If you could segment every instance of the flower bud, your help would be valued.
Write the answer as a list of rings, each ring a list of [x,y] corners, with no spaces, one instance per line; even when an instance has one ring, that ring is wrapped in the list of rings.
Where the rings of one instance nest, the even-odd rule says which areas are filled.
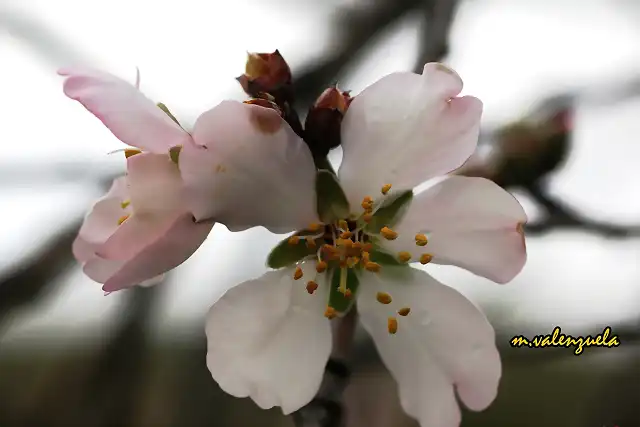
[[[237,78],[245,92],[251,96],[258,97],[259,92],[271,93],[275,93],[279,91],[284,87],[290,85],[292,78],[290,68],[277,49],[274,53],[249,53],[246,64],[245,73]]]
[[[323,92],[310,109],[305,122],[305,139],[315,157],[323,157],[327,155],[330,150],[340,145],[340,129],[343,118],[352,100],[348,92],[342,92],[336,87],[330,87]]]

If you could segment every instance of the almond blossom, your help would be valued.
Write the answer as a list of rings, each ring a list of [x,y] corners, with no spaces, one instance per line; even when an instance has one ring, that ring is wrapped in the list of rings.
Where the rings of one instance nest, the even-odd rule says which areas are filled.
[[[188,193],[188,205],[197,220],[215,220],[236,231],[260,225],[278,233],[295,232],[272,251],[267,264],[276,270],[233,287],[210,308],[206,328],[208,343],[207,365],[214,379],[230,395],[252,398],[261,408],[280,406],[286,415],[308,404],[318,390],[331,349],[330,320],[357,306],[361,321],[398,384],[402,407],[425,427],[457,426],[461,417],[455,393],[470,410],[484,410],[496,397],[501,368],[493,330],[481,312],[458,292],[408,264],[418,262],[456,265],[499,283],[507,283],[522,269],[526,258],[523,230],[527,215],[511,195],[486,179],[451,176],[414,195],[414,187],[459,168],[476,149],[482,103],[472,96],[457,97],[463,88],[459,75],[441,64],[427,63],[422,75],[404,72],[387,75],[351,100],[340,129],[344,156],[337,176],[326,170],[317,171],[312,156],[302,140],[274,110],[227,100],[199,117],[191,140],[185,143],[179,157],[180,171]]]
[[[83,264],[83,270],[91,279],[104,284],[103,290],[107,292],[115,291],[138,284],[149,285],[157,283],[164,273],[178,266],[194,253],[207,237],[214,223],[210,221],[195,223],[192,214],[184,209],[182,183],[177,166],[168,156],[151,153],[143,153],[127,158],[127,175],[116,179],[108,193],[95,204],[85,220],[73,245],[74,256]]]
[[[179,125],[162,104],[156,105],[131,84],[110,74],[88,69],[61,69],[58,74],[65,76],[64,91],[67,96],[78,101],[105,124],[120,141],[138,149],[125,151],[127,158],[127,175],[116,179],[108,193],[96,203],[86,218],[73,245],[74,256],[83,264],[83,271],[95,281],[104,284],[103,290],[111,292],[138,284],[148,285],[157,283],[160,276],[188,259],[203,242],[215,223],[211,221],[196,222],[186,205],[186,194],[176,161],[181,145],[191,140],[191,136]]]

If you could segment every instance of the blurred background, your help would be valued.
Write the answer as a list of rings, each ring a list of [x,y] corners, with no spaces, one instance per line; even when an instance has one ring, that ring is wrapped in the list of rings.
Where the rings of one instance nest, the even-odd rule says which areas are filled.
[[[155,1],[5,0],[0,5],[0,406],[0,426],[105,426],[293,426],[278,410],[262,411],[249,400],[226,396],[209,376],[205,363],[204,313],[232,285],[263,273],[267,252],[282,238],[259,228],[234,235],[218,224],[201,249],[159,285],[104,296],[99,285],[84,277],[69,248],[86,210],[124,168],[123,154],[107,154],[124,147],[97,119],[63,95],[56,67],[81,63],[104,69],[134,83],[137,66],[141,72],[141,90],[155,101],[165,103],[183,124],[192,125],[198,114],[226,98],[246,99],[234,78],[243,73],[247,51],[270,52],[278,48],[292,67],[301,113],[332,81],[355,94],[388,72],[421,69],[425,61],[441,59],[459,72],[465,83],[464,93],[480,97],[485,104],[481,142],[476,158],[458,173],[489,177],[519,197],[532,221],[527,229],[529,260],[522,273],[508,285],[500,286],[453,267],[427,266],[432,275],[462,292],[484,310],[497,331],[504,372],[498,399],[483,413],[464,413],[462,426],[640,427],[640,40],[640,2],[636,0],[322,0]],[[400,409],[395,387],[367,337],[358,332],[352,359],[353,376],[344,394],[348,427],[392,427],[417,426]],[[623,344],[615,349],[588,348],[577,358],[570,349],[511,349],[507,343],[513,335],[547,334],[557,325],[570,335],[595,334],[610,325]]]

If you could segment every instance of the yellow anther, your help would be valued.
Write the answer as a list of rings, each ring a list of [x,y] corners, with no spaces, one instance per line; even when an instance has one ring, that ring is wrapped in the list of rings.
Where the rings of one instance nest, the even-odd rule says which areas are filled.
[[[352,246],[353,249],[357,251],[361,251],[363,247],[363,244],[360,242],[354,242]]]
[[[130,157],[141,153],[141,150],[135,149],[126,149],[124,150],[125,158],[129,158]]]
[[[131,215],[124,215],[119,218],[117,223],[119,224],[117,225],[120,225],[126,221],[129,217]]]
[[[327,270],[328,266],[327,262],[323,261],[318,261],[316,265],[316,270],[318,273],[322,273]]]
[[[339,228],[345,231],[348,231],[349,227],[347,221],[343,219],[342,219],[338,221],[338,224]]]
[[[370,213],[365,213],[363,216],[363,221],[366,223],[370,223],[372,219],[373,215]]]
[[[348,264],[347,266],[347,261],[345,260],[340,260],[339,263],[339,267],[342,269],[347,268]]]
[[[373,205],[373,200],[370,196],[366,196],[365,198],[364,196],[362,203],[361,202],[361,206],[365,211],[369,211],[372,209]]]
[[[303,277],[303,272],[301,268],[297,266],[293,276],[294,280],[298,280]]]
[[[355,257],[351,257],[347,258],[347,267],[349,268],[353,268],[358,264],[360,260],[359,258],[354,256]]]
[[[306,287],[306,289],[309,294],[313,294],[318,287],[318,284],[314,281],[308,281]]]
[[[409,262],[412,257],[410,253],[406,251],[402,251],[400,252],[399,252],[397,257],[400,262],[405,263]]]
[[[336,317],[337,315],[336,311],[333,307],[327,306],[326,310],[325,311],[324,316],[328,318],[328,319],[332,319]]]
[[[345,231],[341,233],[340,236],[341,239],[350,239],[353,235],[354,234],[350,231]]]
[[[310,249],[316,249],[317,247],[317,245],[315,241],[311,238],[307,237],[306,240],[306,247]]]
[[[370,256],[369,252],[363,252],[362,255],[362,259],[364,264],[368,263],[370,260]]]
[[[365,264],[365,269],[371,272],[379,272],[381,268],[380,264],[373,262],[370,261]]]
[[[300,241],[300,237],[298,236],[293,236],[288,239],[288,243],[291,245],[297,245]]]
[[[523,235],[524,233],[524,223],[520,222],[516,225],[516,230],[518,233]]]
[[[385,239],[390,240],[394,240],[398,237],[398,233],[389,228],[385,226],[380,231],[380,232]]]
[[[410,309],[409,307],[405,307],[398,310],[398,314],[402,316],[406,316],[410,313]]]
[[[311,223],[308,228],[309,231],[314,232],[314,233],[319,231],[322,229],[322,225],[317,223]]]
[[[345,293],[344,294],[345,298],[350,299],[352,296],[352,291],[350,289],[346,289]]]
[[[385,184],[381,189],[381,193],[384,195],[386,195],[390,190],[392,186],[391,184]]]
[[[371,252],[373,248],[373,244],[371,243],[367,243],[363,244],[363,251],[367,252]]]
[[[428,241],[426,235],[422,234],[416,234],[415,238],[416,244],[416,245],[420,246],[424,246],[427,245]]]
[[[430,263],[433,258],[434,257],[430,254],[427,253],[423,254],[422,254],[420,258],[420,263],[424,265],[425,264]]]
[[[121,207],[122,209],[126,209],[130,204],[131,203],[130,200],[126,200],[126,201],[121,202]]]
[[[396,318],[394,317],[389,317],[388,320],[388,332],[391,334],[395,334],[397,331],[398,327],[398,323]]]
[[[392,298],[388,293],[384,292],[379,292],[376,294],[376,298],[379,303],[384,304],[388,304],[392,302]]]
[[[353,243],[353,241],[349,239],[337,239],[336,242],[337,246],[347,248],[347,249],[352,247]]]

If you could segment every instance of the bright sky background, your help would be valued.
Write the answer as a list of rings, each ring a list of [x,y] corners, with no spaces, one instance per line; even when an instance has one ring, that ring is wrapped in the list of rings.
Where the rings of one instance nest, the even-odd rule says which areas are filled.
[[[122,0],[100,2],[69,0],[11,0],[0,8],[0,57],[3,64],[0,81],[0,207],[0,270],[15,264],[45,239],[86,209],[99,193],[82,182],[61,184],[8,178],[1,171],[16,170],[29,163],[43,169],[56,162],[81,162],[104,169],[123,168],[122,156],[105,154],[123,146],[93,116],[63,96],[55,68],[75,60],[72,53],[49,61],[29,43],[7,31],[3,21],[22,15],[43,24],[89,63],[134,81],[136,65],[141,71],[141,89],[155,100],[165,102],[182,122],[191,125],[199,113],[228,97],[239,99],[243,96],[234,78],[242,73],[246,51],[272,51],[278,47],[294,69],[318,57],[328,46],[329,16],[336,5],[356,2],[270,1],[204,1],[161,2]],[[464,92],[480,97],[485,104],[484,122],[490,127],[521,115],[542,96],[569,87],[602,87],[640,74],[640,15],[631,2],[575,1],[474,0],[462,5],[453,30],[450,63],[465,80]],[[459,289],[485,308],[497,327],[519,328],[523,325],[575,327],[602,326],[628,318],[640,308],[640,240],[616,241],[563,231],[544,238],[529,238],[529,261],[522,274],[508,286],[496,285],[457,269],[431,266],[427,269],[444,282]],[[593,216],[623,222],[640,222],[640,173],[637,169],[640,102],[639,98],[604,107],[585,104],[578,109],[575,148],[568,165],[552,182],[553,192]],[[164,295],[158,324],[161,331],[199,327],[209,306],[229,286],[262,273],[267,252],[280,238],[260,229],[234,235],[217,225],[208,241],[177,273]],[[123,296],[116,294],[104,297],[99,287],[76,270],[64,279],[62,291],[20,317],[4,337],[9,343],[64,331],[67,337],[104,333]],[[340,86],[357,92],[386,73],[412,67],[418,32],[417,21],[410,16],[384,35],[358,69],[341,79]],[[523,199],[528,212],[534,209]]]

